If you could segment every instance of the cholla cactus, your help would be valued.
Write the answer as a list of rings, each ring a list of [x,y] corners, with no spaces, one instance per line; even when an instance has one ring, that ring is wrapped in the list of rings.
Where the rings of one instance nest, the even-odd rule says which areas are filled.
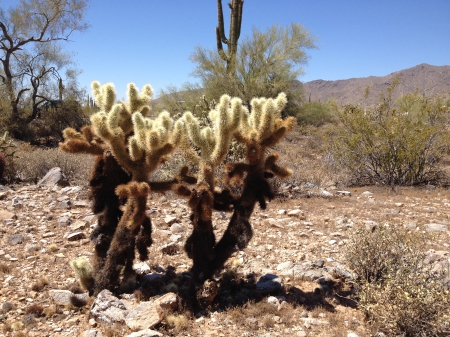
[[[151,244],[151,221],[145,212],[148,194],[173,188],[178,194],[189,197],[189,205],[192,210],[193,233],[186,241],[185,250],[194,263],[191,269],[194,288],[200,286],[224,265],[236,246],[244,249],[253,235],[250,220],[256,202],[263,209],[274,196],[267,179],[274,176],[287,177],[291,171],[276,165],[278,154],[267,154],[267,149],[275,145],[295,124],[295,118],[281,119],[281,113],[286,103],[286,96],[282,93],[275,99],[255,99],[251,102],[252,114],[243,106],[241,100],[224,95],[217,106],[208,113],[210,125],[204,125],[189,111],[176,121],[165,110],[154,120],[147,118],[152,91],[150,86],[145,86],[140,94],[133,84],[128,85],[128,102],[115,103],[116,94],[112,84],[101,85],[94,81],[92,88],[100,111],[91,117],[91,125],[83,127],[81,132],[71,129],[64,130],[65,142],[59,146],[63,151],[91,153],[97,158],[90,183],[94,214],[98,214],[98,225],[91,235],[96,253],[92,270],[93,282],[82,279],[91,270],[84,261],[73,262],[73,266],[90,292],[95,294],[104,289],[116,290],[122,271],[125,279],[133,274],[132,264],[137,250],[142,261],[148,259],[148,248]],[[199,167],[198,177],[192,177],[186,167],[182,168],[179,175],[168,181],[158,182],[149,181],[150,173],[156,169],[176,147],[183,149],[182,153]],[[227,164],[225,177],[219,185],[216,170],[226,156],[233,138],[246,146],[246,162]],[[223,210],[233,212],[229,225],[220,241],[216,243],[212,222],[212,210]],[[228,187],[235,183],[243,185],[241,195],[233,195]],[[196,184],[192,190],[183,183]],[[214,296],[205,299],[199,301],[204,303],[212,300]]]
[[[233,204],[233,214],[226,231],[211,253],[213,257],[201,275],[203,280],[212,277],[215,271],[219,270],[230,256],[237,245],[240,249],[245,248],[252,237],[253,233],[249,220],[256,203],[259,202],[261,208],[266,209],[266,199],[272,199],[274,195],[267,180],[275,175],[285,178],[291,174],[290,170],[280,167],[275,163],[278,158],[278,154],[267,155],[267,148],[273,146],[281,140],[283,136],[295,126],[296,120],[292,116],[282,121],[281,113],[287,102],[285,93],[281,93],[276,99],[253,99],[251,103],[252,109],[251,115],[244,109],[239,129],[234,134],[236,140],[245,144],[247,163],[228,164],[225,182],[229,184],[238,180],[244,185],[240,197],[229,197],[227,201]],[[227,200],[222,196],[231,194],[224,190],[221,195],[222,202]]]
[[[246,110],[239,98],[231,98],[227,95],[223,95],[218,105],[210,111],[208,116],[212,126],[205,126],[201,129],[199,120],[189,112],[184,113],[183,118],[187,127],[189,138],[193,145],[199,148],[200,156],[194,159],[199,166],[198,183],[192,193],[183,193],[190,196],[189,205],[193,211],[192,219],[194,227],[193,232],[186,242],[185,249],[189,257],[193,259],[193,266],[191,271],[196,282],[201,283],[205,280],[205,273],[214,257],[213,251],[215,243],[215,238],[212,225],[212,215],[213,209],[222,195],[215,188],[215,175],[216,167],[222,163],[228,151],[233,134],[238,129],[241,118]],[[228,203],[225,209],[231,209]]]
[[[153,91],[148,84],[140,93],[132,83],[128,87],[128,102],[115,103],[116,95],[112,84],[101,85],[97,82],[93,82],[92,87],[95,98],[101,110],[90,118],[93,125],[82,128],[81,133],[69,128],[64,131],[65,142],[59,147],[64,151],[77,153],[81,152],[95,154],[97,158],[91,181],[91,190],[94,201],[93,208],[94,212],[99,215],[98,227],[92,232],[91,239],[96,247],[95,272],[95,283],[91,291],[97,293],[105,288],[112,289],[117,285],[121,271],[125,266],[125,276],[133,273],[132,267],[136,247],[141,260],[149,259],[147,248],[151,245],[151,222],[145,212],[147,197],[153,186],[158,191],[169,189],[172,185],[190,178],[185,170],[176,178],[168,182],[148,182],[150,173],[156,169],[183,139],[185,132],[184,121],[174,122],[167,111],[162,113],[153,121],[145,117],[150,110],[149,105]],[[126,200],[124,213],[120,210],[121,200]]]

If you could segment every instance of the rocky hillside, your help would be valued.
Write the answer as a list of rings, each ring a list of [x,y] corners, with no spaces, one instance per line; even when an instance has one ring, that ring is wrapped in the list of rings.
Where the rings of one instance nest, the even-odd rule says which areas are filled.
[[[423,93],[427,96],[432,96],[438,94],[445,94],[450,95],[450,66],[434,66],[424,63],[411,68],[406,69],[395,72],[382,77],[370,76],[370,77],[331,81],[317,80],[303,83],[306,97],[310,97],[312,101],[325,101],[332,98],[336,99],[340,103],[364,103],[370,105],[377,103],[381,92],[384,92],[389,85],[391,85],[395,77],[399,76],[401,83],[394,92],[395,97],[411,92],[418,88]],[[369,85],[370,93],[366,101],[364,98],[364,91]]]

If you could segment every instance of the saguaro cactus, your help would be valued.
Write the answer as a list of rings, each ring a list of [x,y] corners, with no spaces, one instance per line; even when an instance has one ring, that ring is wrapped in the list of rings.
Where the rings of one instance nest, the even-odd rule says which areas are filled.
[[[221,0],[217,0],[218,16],[218,25],[216,28],[216,35],[217,49],[220,56],[227,64],[227,73],[234,76],[236,72],[236,60],[238,40],[240,36],[244,0],[233,0],[229,3],[230,11],[230,22],[229,37],[225,37],[225,32],[223,15],[222,2]],[[227,52],[224,52],[222,42],[228,46]]]

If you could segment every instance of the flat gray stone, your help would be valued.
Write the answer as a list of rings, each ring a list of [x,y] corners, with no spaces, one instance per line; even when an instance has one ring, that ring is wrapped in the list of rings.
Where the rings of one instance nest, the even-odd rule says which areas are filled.
[[[69,183],[64,176],[61,170],[61,168],[57,167],[55,167],[48,171],[46,175],[36,184],[39,186],[45,186],[52,187],[56,185],[61,186],[66,186],[70,185]]]
[[[14,245],[20,244],[24,242],[25,239],[23,235],[11,235],[8,240],[9,244]]]
[[[169,225],[175,224],[174,223],[178,220],[177,219],[176,217],[167,215],[164,220],[165,223]]]
[[[86,236],[84,232],[74,232],[76,233],[69,234],[67,238],[69,242],[70,241],[78,241],[86,238]]]
[[[426,231],[433,232],[437,231],[440,232],[446,231],[448,230],[448,226],[446,225],[434,223],[429,223],[424,225]]]
[[[66,226],[70,225],[71,221],[69,217],[67,216],[62,216],[58,218],[58,224],[61,226]]]
[[[133,330],[137,330],[150,329],[160,323],[164,317],[163,311],[159,305],[152,302],[145,301],[147,302],[142,302],[133,309],[129,311],[125,318],[125,322],[128,327]]]
[[[90,295],[86,294],[75,294],[68,290],[64,290],[52,289],[53,290],[49,290],[49,292],[50,296],[55,303],[56,304],[66,306],[64,305],[68,305],[72,302],[70,301],[71,297],[75,297],[80,300],[83,301],[87,301]]]

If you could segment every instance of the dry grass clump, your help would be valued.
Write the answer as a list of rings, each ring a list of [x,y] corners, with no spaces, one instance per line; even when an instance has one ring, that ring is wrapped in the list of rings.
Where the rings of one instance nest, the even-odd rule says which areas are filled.
[[[430,262],[426,258],[425,244],[429,241],[429,236],[420,232],[410,232],[390,226],[382,226],[369,229],[361,227],[356,228],[352,234],[346,253],[346,258],[348,263],[360,278],[356,285],[359,297],[359,304],[372,326],[379,331],[391,336],[448,336],[450,332],[450,300],[449,267]]]
[[[7,274],[11,272],[11,267],[8,265],[4,263],[0,263],[0,273],[3,274]]]
[[[259,302],[249,302],[242,306],[237,306],[231,309],[227,312],[228,316],[233,322],[235,324],[242,327],[247,331],[257,331],[260,329],[268,329],[272,328],[277,324],[283,324],[287,326],[290,326],[295,323],[296,319],[292,314],[292,310],[278,310],[277,306],[270,304],[264,300]]]
[[[30,314],[36,317],[40,317],[44,315],[44,309],[41,305],[37,304],[32,304],[25,309],[25,313],[26,315]]]
[[[191,324],[189,317],[183,314],[171,314],[166,316],[165,321],[169,328],[171,328],[178,332],[186,331],[190,326]]]
[[[46,249],[47,252],[55,252],[59,250],[59,249],[58,245],[53,243],[54,244],[50,244]]]
[[[48,279],[45,277],[40,277],[32,286],[31,288],[33,291],[40,292],[44,290],[45,288],[49,283]]]
[[[46,149],[33,147],[25,143],[17,147],[12,163],[6,167],[5,173],[5,177],[9,182],[20,181],[36,181],[40,179],[51,169],[55,167],[60,167],[63,173],[69,181],[75,184],[83,184],[88,181],[93,164],[92,156],[83,154],[74,155],[63,152],[58,149]]]

